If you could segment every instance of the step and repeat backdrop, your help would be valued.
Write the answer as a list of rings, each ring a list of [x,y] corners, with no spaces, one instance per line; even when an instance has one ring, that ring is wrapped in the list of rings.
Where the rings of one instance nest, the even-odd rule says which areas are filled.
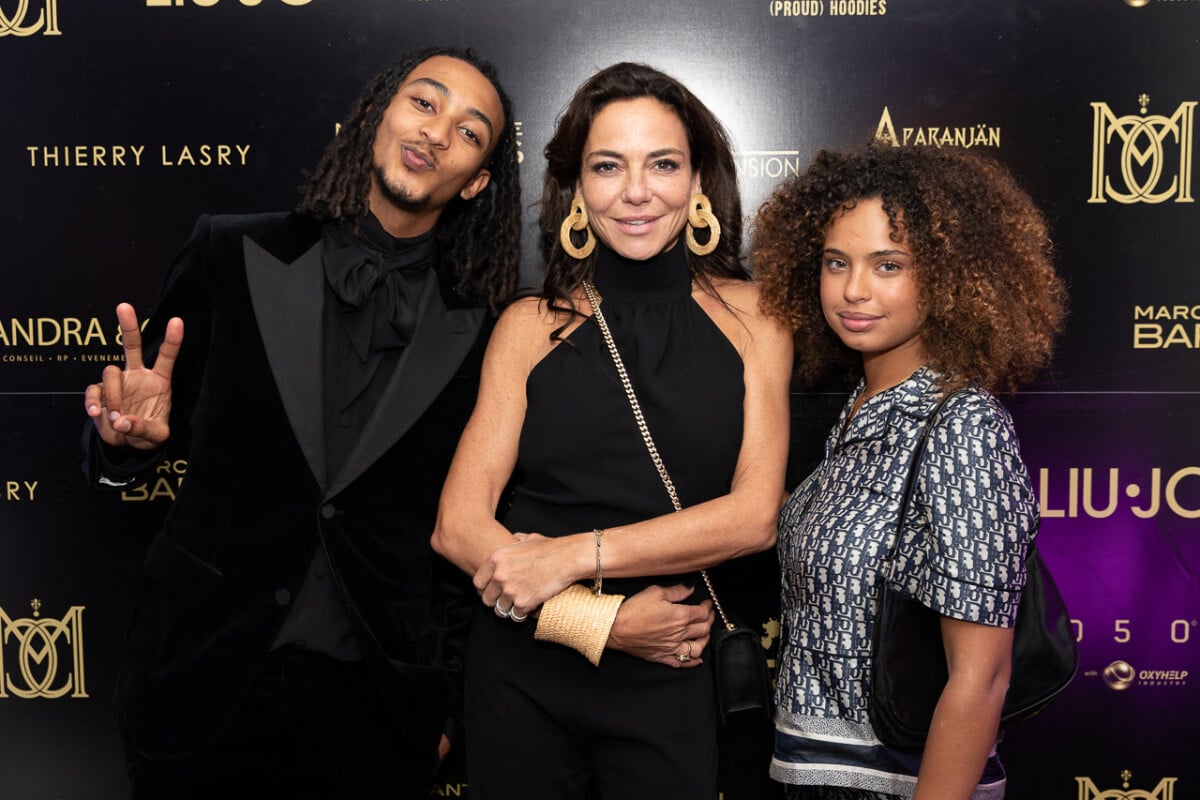
[[[655,0],[107,0],[0,0],[0,193],[0,797],[4,800],[96,800],[126,796],[122,748],[111,726],[111,704],[126,619],[147,542],[187,478],[187,460],[165,461],[152,482],[121,493],[95,494],[84,485],[78,461],[83,388],[121,354],[113,308],[122,299],[149,308],[167,263],[200,213],[284,210],[365,80],[402,51],[433,44],[472,46],[497,65],[518,113],[526,202],[538,196],[546,141],[573,88],[597,69],[619,60],[642,60],[677,75],[725,121],[735,142],[746,214],[751,214],[779,181],[802,171],[815,152],[885,134],[899,147],[926,143],[979,148],[1009,164],[1050,218],[1073,310],[1052,371],[1007,402],[1016,418],[1042,510],[1042,549],[1068,601],[1081,649],[1080,673],[1059,701],[1040,717],[1012,729],[1002,746],[1013,798],[1067,800],[1200,798],[1195,742],[1200,714],[1200,217],[1195,200],[1196,109],[1200,96],[1200,0]],[[777,630],[774,564],[768,554],[729,568],[727,601],[753,617],[773,655]],[[795,386],[791,484],[810,468],[842,397]],[[759,736],[731,732],[722,762],[722,791],[728,800],[774,797]],[[460,751],[446,765],[434,796],[470,797]],[[526,282],[538,280],[531,210],[526,227]]]

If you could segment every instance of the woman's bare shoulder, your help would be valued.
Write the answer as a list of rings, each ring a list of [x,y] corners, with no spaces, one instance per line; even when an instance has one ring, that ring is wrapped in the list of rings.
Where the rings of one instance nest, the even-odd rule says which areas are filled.
[[[790,335],[778,321],[764,314],[759,307],[759,286],[752,281],[725,278],[712,281],[712,294],[701,291],[697,293],[697,301],[745,357],[754,341],[790,341]]]
[[[511,358],[525,365],[529,371],[584,319],[577,313],[552,307],[544,297],[531,296],[518,299],[508,306],[500,316],[492,337],[491,350],[506,350],[506,357]]]

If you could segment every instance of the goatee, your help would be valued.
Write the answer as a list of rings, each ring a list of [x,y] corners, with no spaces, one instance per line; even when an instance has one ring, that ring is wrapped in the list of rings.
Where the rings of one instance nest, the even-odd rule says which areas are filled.
[[[390,184],[383,167],[378,165],[375,172],[376,183],[381,193],[385,199],[399,210],[410,213],[416,213],[426,210],[430,203],[430,196],[414,197],[404,189]]]

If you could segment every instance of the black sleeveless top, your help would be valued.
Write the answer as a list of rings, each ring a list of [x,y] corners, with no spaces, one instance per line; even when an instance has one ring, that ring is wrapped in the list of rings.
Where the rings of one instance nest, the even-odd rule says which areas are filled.
[[[604,313],[661,457],[676,488],[681,505],[687,507],[729,493],[742,439],[744,385],[742,360],[733,345],[691,296],[691,278],[681,242],[670,251],[646,261],[627,260],[599,245],[593,277]],[[631,407],[598,326],[590,317],[533,368],[526,384],[528,406],[520,440],[511,506],[501,516],[508,530],[557,536],[628,524],[673,512],[673,507],[634,420]],[[695,583],[698,575],[604,581],[605,590],[629,595],[650,584]]]

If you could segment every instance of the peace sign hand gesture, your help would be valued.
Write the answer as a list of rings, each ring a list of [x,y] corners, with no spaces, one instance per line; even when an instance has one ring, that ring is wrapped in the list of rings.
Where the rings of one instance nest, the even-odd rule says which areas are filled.
[[[115,365],[105,366],[101,383],[89,385],[85,393],[85,408],[101,439],[109,445],[131,447],[142,450],[156,449],[169,439],[169,414],[171,406],[171,375],[183,341],[183,320],[177,317],[170,318],[152,370],[143,365],[141,333],[135,310],[129,303],[120,303],[115,311],[122,334],[125,357],[125,370]]]

